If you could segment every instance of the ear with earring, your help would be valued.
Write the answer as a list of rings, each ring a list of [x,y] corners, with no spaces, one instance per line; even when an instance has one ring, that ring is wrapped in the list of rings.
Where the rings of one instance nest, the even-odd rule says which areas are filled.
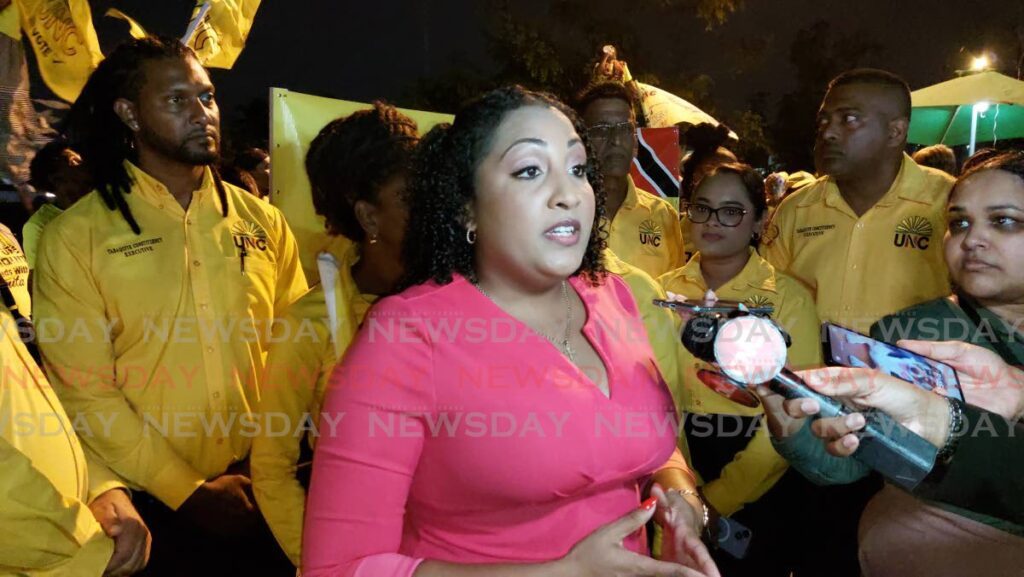
[[[378,235],[376,234],[371,234],[368,238],[368,244],[374,245],[373,244],[378,244]]]

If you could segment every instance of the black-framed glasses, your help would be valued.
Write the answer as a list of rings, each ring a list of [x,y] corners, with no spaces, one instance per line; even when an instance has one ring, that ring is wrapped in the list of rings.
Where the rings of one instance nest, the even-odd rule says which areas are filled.
[[[692,222],[698,224],[707,223],[713,215],[723,227],[734,227],[739,225],[742,221],[748,210],[741,208],[728,206],[715,209],[703,204],[688,204],[685,209],[686,216]]]
[[[626,121],[614,124],[596,124],[587,128],[587,133],[592,140],[605,142],[613,137],[625,138],[634,134],[636,130],[636,124],[632,121]]]

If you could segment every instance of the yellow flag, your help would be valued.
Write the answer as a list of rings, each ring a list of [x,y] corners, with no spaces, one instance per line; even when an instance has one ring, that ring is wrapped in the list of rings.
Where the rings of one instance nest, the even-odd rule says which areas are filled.
[[[9,6],[0,11],[0,33],[16,40],[21,40],[21,32],[19,16],[19,11],[17,5],[12,2]]]
[[[184,40],[195,52],[204,66],[231,69],[243,49],[252,26],[255,15],[261,0],[200,0],[196,6]]]
[[[342,237],[331,237],[326,234],[324,219],[316,214],[312,202],[310,185],[305,169],[305,156],[311,142],[323,127],[332,120],[372,106],[368,104],[309,95],[278,88],[271,88],[271,203],[282,211],[298,243],[301,262],[308,281],[311,285],[320,281],[316,257],[321,251],[331,250],[337,254],[343,253],[342,247],[347,241]],[[438,123],[453,121],[452,115],[406,109],[398,109],[417,122],[420,132],[424,133]]]
[[[33,47],[42,78],[56,95],[69,102],[75,101],[89,76],[103,58],[92,21],[90,9],[87,0],[14,0],[21,12],[22,28],[26,33]]]
[[[129,33],[133,38],[140,39],[147,37],[148,35],[144,28],[133,19],[122,12],[114,8],[109,8],[105,14],[105,16],[123,20],[127,22],[129,26]]]

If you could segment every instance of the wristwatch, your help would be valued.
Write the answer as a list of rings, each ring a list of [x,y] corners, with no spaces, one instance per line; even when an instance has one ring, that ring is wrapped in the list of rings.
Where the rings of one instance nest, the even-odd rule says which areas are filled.
[[[943,465],[948,465],[955,453],[962,435],[962,429],[964,425],[964,414],[963,403],[957,399],[946,397],[949,410],[949,429],[944,444],[940,449],[936,457],[936,463]]]

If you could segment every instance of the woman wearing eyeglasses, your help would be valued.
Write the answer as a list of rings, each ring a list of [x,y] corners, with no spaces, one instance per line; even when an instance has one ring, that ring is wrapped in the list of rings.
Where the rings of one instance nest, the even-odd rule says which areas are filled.
[[[704,482],[702,489],[705,499],[724,516],[732,516],[753,531],[747,556],[742,562],[715,555],[724,575],[787,575],[801,566],[797,559],[807,556],[806,542],[796,537],[799,533],[814,530],[802,515],[788,498],[798,493],[803,501],[816,489],[794,472],[787,475],[787,463],[773,450],[768,433],[761,425],[763,410],[754,398],[739,391],[729,399],[714,392],[701,381],[715,377],[704,372],[712,368],[687,353],[680,363],[683,368],[682,390],[673,391],[678,405],[687,416],[683,430],[692,455],[692,464]],[[719,164],[701,177],[689,199],[683,199],[684,216],[689,220],[696,252],[686,265],[658,278],[665,290],[690,299],[702,300],[710,290],[720,299],[740,301],[752,306],[773,306],[772,316],[793,338],[788,361],[793,368],[806,368],[820,365],[819,325],[813,297],[801,283],[777,271],[755,251],[767,212],[762,179],[752,167],[736,163]]]

